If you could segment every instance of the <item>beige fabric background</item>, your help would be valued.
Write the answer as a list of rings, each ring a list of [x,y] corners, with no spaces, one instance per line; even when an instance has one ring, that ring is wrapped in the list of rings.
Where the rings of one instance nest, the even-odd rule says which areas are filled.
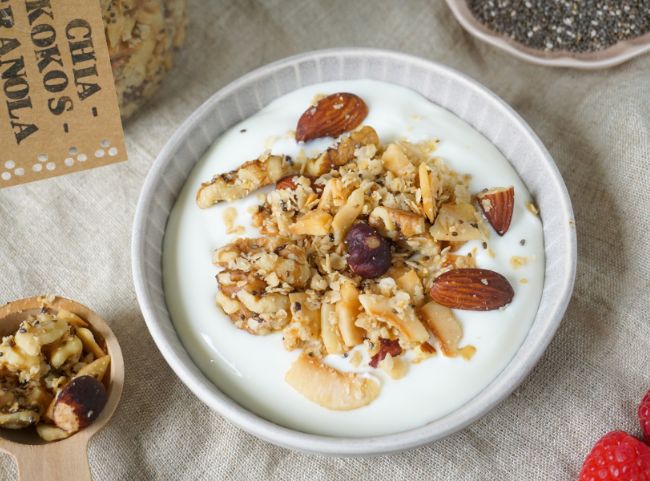
[[[112,423],[94,438],[89,451],[95,480],[207,480],[214,479],[381,480],[562,480],[576,478],[586,451],[605,431],[621,428],[637,434],[636,403],[650,386],[650,262],[646,253],[649,243],[650,165],[650,55],[611,70],[589,73],[529,66],[471,38],[455,22],[441,0],[382,1],[243,1],[190,0],[191,27],[186,47],[177,58],[177,66],[153,101],[126,126],[130,162],[56,179],[0,191],[0,302],[51,291],[83,302],[108,319],[122,344],[128,372],[123,399]],[[404,454],[367,459],[342,459],[303,455],[272,446],[242,432],[201,404],[172,373],[150,339],[137,305],[131,279],[130,252],[131,223],[142,182],[158,151],[180,122],[217,89],[253,68],[301,51],[337,46],[367,46],[400,50],[447,64],[479,80],[511,104],[541,137],[558,163],[574,202],[579,243],[578,275],[574,297],[561,327],[545,356],[517,393],[475,425],[443,441]],[[11,459],[0,455],[0,479],[15,479],[16,472]]]

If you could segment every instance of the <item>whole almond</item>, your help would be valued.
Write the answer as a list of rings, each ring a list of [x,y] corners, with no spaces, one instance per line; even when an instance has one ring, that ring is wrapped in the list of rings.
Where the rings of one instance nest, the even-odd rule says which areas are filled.
[[[364,101],[355,94],[343,92],[332,94],[323,98],[303,113],[298,122],[295,136],[297,141],[306,141],[327,136],[336,137],[343,133],[353,130],[364,120],[368,113],[368,108]]]
[[[514,296],[514,291],[511,285],[505,277],[498,273],[487,269],[468,268],[464,269],[454,269],[446,272],[435,279],[429,293],[431,298],[439,304],[451,308],[466,310],[486,311],[498,309],[510,303]]]
[[[496,188],[487,190],[477,194],[477,199],[480,207],[488,221],[499,235],[502,236],[508,231],[511,223],[514,207],[514,186],[506,188]]]

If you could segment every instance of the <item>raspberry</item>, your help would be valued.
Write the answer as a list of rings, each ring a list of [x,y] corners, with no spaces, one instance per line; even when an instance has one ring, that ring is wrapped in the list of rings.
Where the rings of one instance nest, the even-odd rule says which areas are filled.
[[[650,481],[650,448],[637,439],[621,431],[615,431],[607,434],[598,441],[586,458],[579,476],[579,481]]]
[[[643,434],[645,438],[646,443],[650,444],[650,390],[649,390],[639,405],[638,414]]]

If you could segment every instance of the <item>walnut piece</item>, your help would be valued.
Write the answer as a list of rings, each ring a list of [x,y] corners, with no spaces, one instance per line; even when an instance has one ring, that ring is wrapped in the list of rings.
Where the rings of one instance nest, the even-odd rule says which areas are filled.
[[[209,182],[203,183],[197,193],[197,204],[203,209],[222,201],[231,201],[243,198],[255,190],[275,182],[288,175],[297,173],[296,166],[288,157],[272,155],[265,153],[257,159],[245,163],[237,170],[215,176]]]

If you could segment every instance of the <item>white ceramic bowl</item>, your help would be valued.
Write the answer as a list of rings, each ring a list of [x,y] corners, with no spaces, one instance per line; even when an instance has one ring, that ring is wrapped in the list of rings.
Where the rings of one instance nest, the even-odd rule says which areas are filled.
[[[418,58],[394,52],[363,49],[336,49],[303,54],[273,63],[249,73],[214,94],[184,122],[162,150],[148,174],[140,197],[134,222],[132,248],[133,275],[138,300],[151,335],[167,362],[185,384],[207,405],[243,429],[272,443],[297,450],[337,455],[363,455],[393,452],[415,447],[444,437],[463,428],[487,413],[515,389],[535,365],[551,340],[563,316],[572,292],[576,260],[576,241],[571,202],[561,176],[548,152],[531,129],[510,107],[488,90],[469,78],[447,67]],[[468,122],[496,145],[516,169],[540,207],[544,233],[546,264],[544,289],[538,313],[524,342],[507,367],[478,395],[452,413],[418,428],[395,434],[363,438],[330,437],[303,433],[277,425],[245,409],[219,390],[194,364],[178,337],[167,310],[162,279],[162,242],[169,213],[189,173],[208,147],[229,127],[257,111],[274,99],[299,87],[323,81],[368,78],[390,82],[413,89]]]

